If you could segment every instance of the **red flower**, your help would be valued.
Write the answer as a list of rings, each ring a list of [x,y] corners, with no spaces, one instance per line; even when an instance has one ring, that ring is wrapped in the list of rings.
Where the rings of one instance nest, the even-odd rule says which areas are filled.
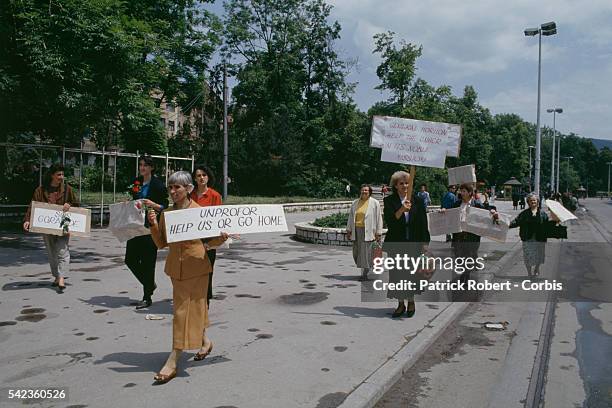
[[[140,185],[140,183],[137,179],[134,183],[134,185]]]
[[[136,186],[132,188],[132,190],[134,193],[138,193],[139,192],[139,188]]]

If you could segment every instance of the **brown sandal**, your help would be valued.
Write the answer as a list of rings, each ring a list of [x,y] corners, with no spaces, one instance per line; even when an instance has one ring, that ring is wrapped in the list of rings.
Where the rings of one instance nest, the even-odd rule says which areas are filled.
[[[176,377],[177,373],[176,368],[171,374],[167,375],[159,373],[158,373],[154,376],[154,380],[156,385],[160,385],[165,384],[172,380],[172,379]]]
[[[209,349],[205,352],[204,353],[198,352],[196,353],[194,357],[194,361],[200,361],[204,359],[211,353],[213,348],[213,344],[211,340]]]

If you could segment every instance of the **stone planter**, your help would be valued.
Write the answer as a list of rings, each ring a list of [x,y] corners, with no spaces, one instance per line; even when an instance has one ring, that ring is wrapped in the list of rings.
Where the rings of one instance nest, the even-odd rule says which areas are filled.
[[[348,240],[346,234],[346,228],[331,228],[317,227],[312,225],[308,222],[295,223],[296,232],[295,237],[298,241],[317,244],[341,246],[352,246],[352,241]],[[383,238],[387,230],[386,228],[383,232]]]

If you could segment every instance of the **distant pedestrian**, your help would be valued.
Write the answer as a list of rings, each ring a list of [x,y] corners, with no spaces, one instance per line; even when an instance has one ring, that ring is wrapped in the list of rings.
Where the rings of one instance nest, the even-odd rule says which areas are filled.
[[[420,191],[418,192],[418,196],[422,199],[424,203],[426,208],[431,205],[431,200],[429,192],[427,190],[427,184],[423,183],[420,186]]]
[[[345,188],[345,193],[346,197],[350,197],[351,195],[351,188],[350,184],[347,184]]]
[[[62,212],[68,212],[72,206],[79,206],[78,200],[71,186],[65,183],[64,168],[62,164],[54,164],[49,169],[43,180],[43,184],[35,189],[32,199],[34,201],[58,205],[62,206]],[[61,293],[65,288],[65,276],[69,271],[70,258],[69,245],[70,231],[61,236],[48,234],[43,234],[43,239],[47,250],[49,262],[52,274],[55,279],[52,286],[57,287]],[[25,215],[23,225],[23,229],[29,232],[30,226],[31,203]]]
[[[360,280],[364,281],[368,279],[368,273],[372,269],[373,257],[373,245],[377,242],[381,242],[383,224],[382,215],[379,201],[371,197],[372,193],[372,186],[363,184],[360,189],[360,198],[353,201],[348,218],[347,229],[347,238],[353,242],[353,256],[356,266],[362,270]]]
[[[525,209],[526,201],[525,199],[526,195],[523,191],[522,193],[521,191],[519,201],[520,209],[523,210]]]
[[[214,174],[210,168],[204,165],[196,165],[193,174],[193,179],[196,183],[196,187],[191,193],[191,199],[202,207],[222,205],[222,197],[213,187],[215,182],[215,178]],[[210,301],[213,295],[212,288],[212,281],[216,256],[216,249],[211,249],[207,251],[208,258],[210,259],[212,269],[209,275],[209,282],[207,294],[207,303],[210,308]]]
[[[512,197],[513,208],[514,210],[518,210],[518,204],[520,197],[518,191],[514,191],[513,189],[511,199]]]

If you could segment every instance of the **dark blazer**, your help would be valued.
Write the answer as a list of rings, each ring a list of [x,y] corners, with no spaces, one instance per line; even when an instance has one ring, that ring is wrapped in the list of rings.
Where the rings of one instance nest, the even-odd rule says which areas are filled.
[[[168,192],[164,182],[154,175],[150,179],[147,195],[139,198],[145,198],[163,206],[164,209],[168,208],[169,203],[168,196]],[[145,227],[149,227],[148,217],[145,217]],[[144,177],[140,176],[136,179],[142,184],[143,182],[143,178]],[[157,213],[158,222],[159,222],[161,213]],[[138,198],[134,196],[133,198]]]
[[[526,241],[534,237],[535,237],[536,241],[543,242],[547,241],[548,232],[556,223],[553,221],[549,221],[547,214],[538,210],[535,216],[532,214],[531,209],[525,209],[510,223],[509,228],[513,228],[520,227],[519,234],[521,241]]]
[[[408,223],[404,217],[396,218],[395,213],[402,205],[401,199],[395,191],[392,195],[385,197],[383,201],[384,205],[383,217],[387,226],[388,230],[385,237],[385,242],[416,242],[429,243],[430,241],[426,212],[426,208],[423,199],[415,194],[412,198],[412,204]],[[408,240],[405,236],[408,229]]]

